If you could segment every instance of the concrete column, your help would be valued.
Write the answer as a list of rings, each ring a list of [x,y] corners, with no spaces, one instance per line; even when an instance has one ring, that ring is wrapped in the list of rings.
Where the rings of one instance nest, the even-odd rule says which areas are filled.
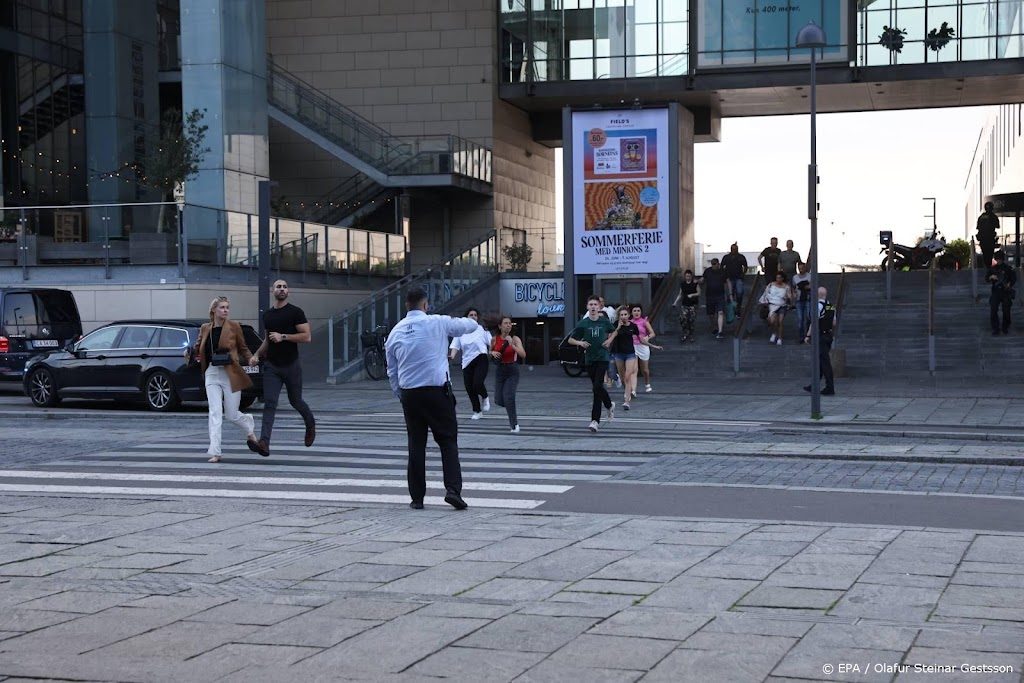
[[[135,0],[126,3],[118,0],[91,0],[88,11],[83,13],[83,29],[87,167],[90,172],[88,195],[90,203],[122,203],[157,200],[159,193],[137,182],[129,165],[144,166],[154,134],[159,128],[160,113],[159,108],[156,0]],[[103,241],[106,232],[111,236],[121,235],[123,226],[132,222],[134,231],[146,230],[137,216],[109,210],[106,231],[95,214],[89,217],[89,241]]]
[[[196,109],[206,110],[203,123],[209,127],[205,143],[210,149],[200,165],[200,171],[185,187],[186,202],[191,205],[255,213],[257,208],[257,182],[269,177],[269,161],[266,77],[266,32],[265,3],[248,0],[181,0],[183,113]],[[212,237],[217,225],[214,221],[204,220],[190,228],[190,234],[200,238]]]

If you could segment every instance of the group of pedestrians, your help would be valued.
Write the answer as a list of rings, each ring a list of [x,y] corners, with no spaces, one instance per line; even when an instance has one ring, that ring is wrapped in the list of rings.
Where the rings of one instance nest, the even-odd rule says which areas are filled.
[[[315,417],[302,397],[302,371],[298,356],[298,344],[311,342],[310,326],[301,308],[288,303],[289,289],[286,280],[276,280],[272,286],[273,306],[264,313],[263,320],[267,336],[255,353],[247,347],[241,326],[230,318],[230,301],[225,295],[212,299],[209,310],[209,322],[202,325],[195,345],[183,351],[188,364],[199,362],[204,379],[208,403],[209,463],[220,463],[222,458],[222,426],[225,419],[243,430],[249,450],[267,458],[270,454],[270,441],[281,389],[285,387],[291,405],[300,413],[305,425],[304,445],[309,448],[315,440]],[[252,381],[242,365],[257,366],[263,358],[263,411],[260,437],[256,439],[254,417],[240,411],[241,391],[252,387]]]

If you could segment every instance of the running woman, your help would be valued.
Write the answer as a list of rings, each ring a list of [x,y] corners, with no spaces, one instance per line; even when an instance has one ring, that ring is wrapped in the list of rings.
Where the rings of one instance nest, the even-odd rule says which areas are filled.
[[[631,321],[636,327],[639,333],[634,333],[632,338],[639,369],[645,379],[645,393],[652,392],[650,377],[649,361],[651,348],[662,349],[662,347],[651,344],[650,340],[656,336],[655,332],[648,319],[643,314],[642,306],[638,304],[631,307]],[[636,397],[637,373],[634,372],[631,392],[632,396]]]
[[[517,361],[526,357],[526,352],[519,337],[511,334],[513,322],[509,316],[502,316],[499,328],[499,333],[494,339],[491,349],[491,356],[497,365],[495,392],[495,405],[506,408],[511,433],[520,433],[520,428],[517,417],[515,398],[520,375],[518,370]]]
[[[461,363],[465,388],[473,409],[472,420],[479,420],[482,416],[482,411],[490,411],[490,404],[485,384],[488,368],[488,355],[492,339],[491,334],[481,325],[475,332],[455,337],[450,344],[450,359],[454,359],[459,350],[462,354]],[[470,307],[464,317],[472,319],[479,323],[479,310]]]
[[[641,332],[635,323],[630,320],[630,309],[626,306],[621,306],[617,312],[617,334],[610,347],[611,360],[615,363],[619,376],[622,380],[624,394],[622,407],[626,411],[630,410],[631,391],[635,386],[637,371],[637,358],[633,343],[633,337]]]

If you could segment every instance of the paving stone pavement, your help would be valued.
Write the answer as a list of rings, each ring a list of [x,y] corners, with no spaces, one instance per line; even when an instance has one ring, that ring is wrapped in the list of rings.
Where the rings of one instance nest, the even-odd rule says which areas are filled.
[[[853,681],[956,680],[1021,682],[1024,669],[1024,534],[955,530],[530,512],[304,505],[208,499],[6,496],[0,497],[0,678],[92,681],[579,681]]]
[[[973,495],[1024,497],[1024,468],[1017,466],[907,462],[897,454],[884,461],[857,462],[829,459],[786,459],[767,457],[756,458],[704,456],[663,456],[618,474],[612,480],[634,482],[684,483],[691,485],[719,485],[859,490],[867,491],[920,492]]]

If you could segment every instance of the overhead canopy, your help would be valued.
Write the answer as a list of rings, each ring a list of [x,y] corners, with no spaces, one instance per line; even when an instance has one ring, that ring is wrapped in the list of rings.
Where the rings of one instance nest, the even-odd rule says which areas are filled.
[[[1024,213],[1024,192],[1018,192],[1014,193],[1008,193],[991,195],[984,197],[984,203],[992,202],[995,214],[1001,216],[1016,216]]]

